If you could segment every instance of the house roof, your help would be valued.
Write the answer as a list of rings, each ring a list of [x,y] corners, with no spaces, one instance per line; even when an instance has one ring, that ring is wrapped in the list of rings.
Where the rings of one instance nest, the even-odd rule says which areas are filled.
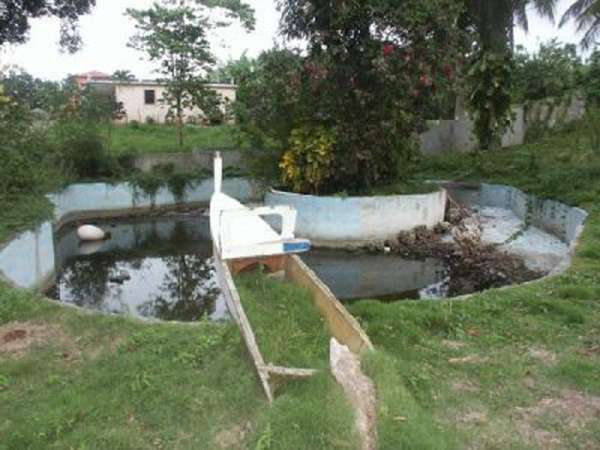
[[[95,80],[87,84],[102,85],[125,86],[150,86],[148,87],[157,86],[164,86],[166,83],[155,80],[135,80],[131,81],[111,80]],[[237,85],[233,84],[211,83],[206,83],[205,85],[211,88],[232,89],[236,89]]]
[[[93,78],[103,78],[110,79],[111,75],[98,71],[93,70],[93,71],[86,72],[81,74],[77,75],[78,77]]]

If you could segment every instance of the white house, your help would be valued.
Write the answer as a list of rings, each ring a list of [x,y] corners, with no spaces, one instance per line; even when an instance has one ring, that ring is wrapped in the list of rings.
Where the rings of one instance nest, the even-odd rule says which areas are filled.
[[[97,81],[89,83],[94,89],[104,93],[112,93],[118,103],[122,104],[125,115],[121,122],[137,121],[143,123],[151,120],[157,123],[165,123],[169,107],[161,102],[165,88],[164,84],[152,80],[132,81],[115,81]],[[206,84],[207,87],[217,92],[221,97],[224,107],[235,100],[237,86],[229,84]],[[204,115],[200,109],[194,108],[186,111],[184,117],[185,121],[200,121]]]

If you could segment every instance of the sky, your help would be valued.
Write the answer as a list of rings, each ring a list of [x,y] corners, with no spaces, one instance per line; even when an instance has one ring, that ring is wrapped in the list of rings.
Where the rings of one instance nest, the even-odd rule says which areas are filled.
[[[139,78],[154,78],[153,66],[145,60],[143,54],[127,47],[127,42],[135,31],[132,21],[123,14],[127,8],[143,9],[152,5],[153,0],[97,0],[97,4],[92,14],[80,18],[80,25],[84,46],[78,53],[71,55],[62,53],[57,43],[59,36],[59,20],[49,18],[32,20],[29,39],[26,44],[0,47],[0,66],[15,65],[40,78],[56,80],[64,79],[67,75],[96,70],[110,74],[117,70],[129,70]],[[282,43],[282,38],[278,34],[279,15],[276,9],[274,0],[246,0],[256,11],[256,29],[248,34],[240,25],[233,25],[226,29],[220,29],[212,39],[213,50],[219,61],[224,62],[237,58],[245,52],[250,56],[257,56],[261,51],[273,47],[275,42]],[[578,43],[579,39],[576,35],[572,23],[560,29],[550,21],[540,18],[533,11],[530,16],[529,34],[519,29],[515,32],[516,42],[533,51],[542,43],[556,37],[562,42]],[[557,17],[560,17],[573,0],[559,0]]]

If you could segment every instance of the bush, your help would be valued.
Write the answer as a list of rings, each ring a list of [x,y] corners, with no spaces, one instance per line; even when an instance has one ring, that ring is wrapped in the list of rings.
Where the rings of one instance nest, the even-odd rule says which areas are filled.
[[[431,113],[430,100],[455,74],[462,35],[455,25],[461,9],[455,2],[445,0],[361,2],[326,2],[317,8],[316,1],[299,2],[281,1],[283,31],[291,38],[306,39],[309,43],[307,56],[284,50],[273,50],[259,56],[255,70],[239,79],[237,115],[241,128],[250,135],[255,146],[274,148],[278,160],[282,162],[283,152],[290,150],[280,169],[289,172],[278,177],[295,190],[318,190],[319,195],[340,192],[357,193],[410,176],[409,169],[417,148],[415,134],[424,128],[426,117]],[[336,136],[324,176],[314,177],[314,172],[306,169],[307,162],[301,155],[312,154],[316,128]],[[291,142],[293,130],[307,130],[302,139],[307,148],[301,149]],[[266,164],[264,173],[270,171],[273,166]]]
[[[596,50],[590,57],[588,64],[587,70],[584,77],[585,82],[584,85],[584,90],[588,105],[592,107],[600,107],[600,50]]]
[[[279,166],[282,174],[282,181],[296,192],[303,193],[319,193],[326,182],[330,179],[331,175],[335,137],[333,132],[322,127],[292,129],[290,143],[290,149],[285,152]]]
[[[3,159],[0,168],[0,196],[4,198],[33,193],[42,193],[59,185],[63,177],[59,168],[57,152],[48,140],[47,131],[45,127],[34,127],[32,116],[27,108],[2,94],[2,88],[0,84],[0,153]]]
[[[539,51],[534,54],[525,53],[523,47],[519,47],[515,57],[513,100],[521,103],[529,101],[545,99],[551,97],[557,97],[570,96],[577,89],[583,85],[583,66],[575,45],[571,44],[561,45],[554,39],[549,42],[541,45]]]
[[[69,169],[76,178],[85,179],[104,177],[111,177],[119,173],[118,161],[107,152],[105,140],[101,134],[99,129],[95,124],[77,120],[65,120],[55,125],[53,129],[55,144],[65,167]]]
[[[298,103],[298,94],[294,86],[298,84],[297,75],[301,70],[303,65],[302,57],[295,51],[275,49],[264,52],[258,57],[254,71],[241,73],[238,82],[238,89],[234,106],[234,113],[242,131],[248,135],[253,146],[260,148],[268,147],[282,150],[288,146],[288,140],[292,131]]]
[[[589,144],[591,149],[596,155],[600,155],[600,107],[596,106],[589,106],[586,112],[584,119],[584,124],[586,133],[589,140]]]

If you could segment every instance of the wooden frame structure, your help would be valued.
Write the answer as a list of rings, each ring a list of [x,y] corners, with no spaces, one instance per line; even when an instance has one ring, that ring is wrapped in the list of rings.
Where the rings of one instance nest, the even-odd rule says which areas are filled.
[[[242,337],[257,373],[263,389],[270,403],[274,400],[276,389],[282,384],[291,379],[304,379],[313,376],[317,371],[309,368],[294,368],[275,366],[266,364],[256,340],[254,332],[242,305],[240,297],[234,282],[233,276],[247,268],[260,264],[264,265],[272,271],[283,271],[286,280],[307,289],[311,292],[314,304],[327,323],[330,334],[355,353],[374,349],[367,335],[356,320],[337,299],[330,290],[304,262],[296,255],[280,255],[261,258],[253,258],[223,261],[215,248],[214,257],[217,277],[228,308],[230,312],[240,329]]]

